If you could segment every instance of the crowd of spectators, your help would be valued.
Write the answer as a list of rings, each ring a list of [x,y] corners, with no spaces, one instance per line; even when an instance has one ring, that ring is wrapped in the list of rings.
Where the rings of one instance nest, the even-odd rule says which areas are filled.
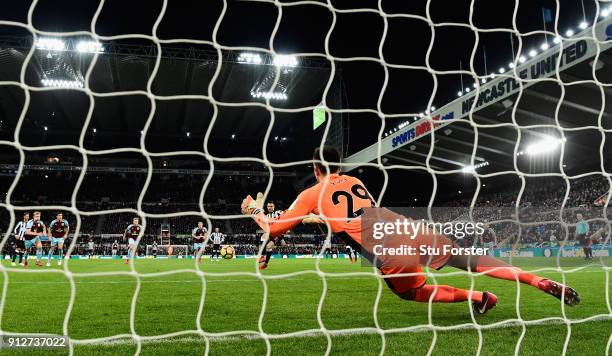
[[[601,210],[592,203],[610,189],[608,181],[598,174],[582,178],[567,180],[559,178],[536,184],[528,180],[519,200],[519,190],[505,190],[479,194],[475,209],[469,210],[472,196],[443,202],[444,206],[457,207],[441,219],[458,221],[471,219],[487,223],[488,232],[485,240],[481,237],[461,239],[458,243],[462,245],[477,245],[486,243],[499,247],[544,246],[575,243],[576,213],[584,214],[595,232],[606,225]],[[145,214],[161,214],[180,213],[173,216],[162,217],[145,215],[146,227],[145,234],[141,241],[142,252],[146,254],[146,246],[156,242],[162,245],[191,246],[191,230],[201,221],[212,230],[219,228],[227,237],[226,243],[234,245],[238,253],[253,254],[259,250],[261,233],[251,219],[239,216],[239,203],[246,194],[266,190],[267,178],[260,176],[213,176],[202,196],[202,189],[206,176],[170,176],[154,175],[144,196],[141,207]],[[88,214],[80,214],[80,229],[73,254],[85,251],[87,242],[93,241],[98,254],[110,254],[112,244],[116,241],[120,246],[120,252],[125,252],[126,246],[122,236],[135,214],[131,212],[92,214],[103,210],[136,209],[146,175],[135,173],[116,175],[107,175],[100,173],[87,178],[78,192],[77,208]],[[11,202],[16,206],[29,206],[44,205],[71,206],[71,196],[78,173],[64,173],[61,179],[52,175],[28,175],[21,179]],[[319,251],[328,234],[326,225],[300,225],[288,233],[286,241],[290,244],[277,252],[307,254]],[[290,178],[275,178],[270,194],[279,209],[286,209],[297,194]],[[76,227],[76,216],[68,210],[63,210],[64,218],[70,222],[72,233]],[[330,251],[343,251],[343,242],[332,235]],[[43,210],[43,219],[48,225],[54,217],[56,210]],[[53,180],[53,189],[41,189],[40,179]],[[598,240],[604,242],[607,236],[603,235]],[[200,214],[203,207],[207,219]],[[162,236],[162,230],[167,230],[169,234]],[[21,210],[16,209],[17,220]],[[28,185],[37,189],[25,189]],[[567,191],[566,202],[561,209]],[[3,226],[4,232],[11,227]]]

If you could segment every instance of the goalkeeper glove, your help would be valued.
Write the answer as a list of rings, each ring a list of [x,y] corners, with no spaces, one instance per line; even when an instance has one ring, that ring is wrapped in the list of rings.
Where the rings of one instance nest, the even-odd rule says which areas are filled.
[[[249,195],[243,200],[241,206],[241,210],[244,215],[257,215],[263,211],[263,193],[259,192],[256,199],[254,199]]]

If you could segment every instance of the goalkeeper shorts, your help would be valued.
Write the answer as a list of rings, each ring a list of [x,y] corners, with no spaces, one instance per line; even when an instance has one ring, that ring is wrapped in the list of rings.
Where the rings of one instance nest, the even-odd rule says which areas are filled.
[[[381,268],[380,271],[385,276],[384,280],[389,288],[397,295],[402,295],[411,290],[420,288],[427,282],[420,266],[415,266],[412,268],[406,268],[405,266],[400,268]],[[409,275],[401,275],[403,274],[411,274]]]

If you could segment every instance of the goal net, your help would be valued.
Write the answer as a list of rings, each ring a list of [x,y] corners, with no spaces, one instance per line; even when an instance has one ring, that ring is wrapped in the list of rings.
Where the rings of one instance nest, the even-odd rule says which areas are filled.
[[[57,268],[11,266],[7,259],[1,265],[3,290],[0,301],[0,336],[67,334],[71,356],[79,347],[125,347],[136,354],[153,345],[153,352],[163,353],[163,343],[202,346],[206,355],[223,342],[238,342],[228,350],[270,354],[279,349],[311,348],[320,353],[348,352],[346,337],[366,353],[404,352],[406,334],[422,352],[537,352],[533,335],[561,334],[551,352],[566,354],[578,350],[590,327],[600,340],[597,352],[610,354],[612,348],[610,280],[612,163],[611,65],[612,3],[586,0],[569,5],[557,0],[542,8],[518,0],[495,6],[476,0],[452,3],[430,0],[408,5],[389,1],[213,1],[207,14],[169,0],[159,0],[140,13],[103,0],[90,7],[81,4],[59,16],[47,1],[33,0],[0,20],[0,72],[0,133],[2,190],[2,252],[14,251],[14,230],[25,212],[42,211],[47,223],[61,210],[71,225],[63,264]],[[423,275],[431,285],[459,284],[470,292],[491,288],[505,298],[492,312],[499,315],[487,321],[468,306],[450,308],[433,302],[438,288],[424,304],[401,300],[387,289],[388,278],[372,265],[349,265],[345,259],[272,259],[270,266],[290,266],[282,272],[260,271],[258,258],[213,262],[192,260],[140,268],[141,259],[129,259],[129,268],[73,259],[101,234],[114,234],[105,249],[117,242],[125,252],[128,243],[120,237],[136,216],[144,231],[135,241],[150,257],[153,241],[163,235],[156,254],[164,257],[175,233],[189,239],[200,220],[208,232],[232,230],[238,255],[256,257],[266,253],[257,225],[239,212],[242,195],[264,192],[266,201],[282,200],[288,208],[298,192],[314,183],[312,151],[326,144],[334,145],[343,155],[342,171],[362,180],[376,202],[409,216],[458,224],[482,223],[484,228],[469,239],[455,236],[453,243],[460,247],[488,248],[486,254],[573,286],[583,294],[583,309],[572,309],[552,298],[537,307],[547,296],[515,281],[492,281],[483,272],[428,268],[404,276]],[[106,334],[88,323],[79,329],[72,324],[86,312],[79,296],[89,284],[100,283],[111,299],[123,284],[131,286],[127,308],[110,317],[126,323],[122,332]],[[62,332],[35,329],[40,320],[20,324],[15,294],[55,287],[66,302],[60,322]],[[283,257],[320,257],[345,251],[328,224],[297,228],[288,235]],[[158,327],[186,314],[194,319],[171,331]],[[173,245],[172,256],[191,256],[192,245]],[[224,321],[240,314],[246,321],[216,328],[210,320]],[[455,345],[450,333],[471,339],[471,346]],[[193,307],[183,314],[167,312],[185,302]],[[147,324],[139,321],[147,313],[163,315]],[[151,297],[157,286],[174,294]],[[494,332],[513,329],[509,338],[499,338]],[[136,100],[143,110],[135,110],[126,102]],[[258,347],[239,349],[254,340]],[[240,292],[252,299],[237,301]],[[311,242],[324,235],[325,243]],[[499,342],[502,351],[489,346]]]

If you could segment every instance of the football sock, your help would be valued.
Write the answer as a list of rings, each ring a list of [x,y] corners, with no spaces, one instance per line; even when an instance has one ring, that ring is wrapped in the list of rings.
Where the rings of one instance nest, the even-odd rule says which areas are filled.
[[[546,279],[535,274],[523,271],[520,268],[514,267],[498,259],[485,255],[478,258],[474,272],[484,273],[488,276],[500,279],[515,281],[518,279],[519,282],[533,286],[538,288],[539,282]]]
[[[13,263],[15,262],[17,255],[17,254],[18,253],[14,252],[13,251],[11,259]]]
[[[19,263],[22,263],[24,254],[22,253],[24,252],[20,252],[19,255]]]
[[[266,251],[265,257],[266,256],[265,262],[266,264],[270,262],[269,261],[271,257],[273,251],[272,250]]]
[[[416,290],[415,301],[425,303],[429,302],[431,296],[435,293],[432,300],[433,302],[444,303],[464,302],[469,300],[470,292],[472,300],[478,303],[482,302],[483,292],[465,290],[446,285],[425,285],[422,287]]]
[[[42,248],[37,248],[36,251],[36,260],[39,261],[41,260],[42,256]]]
[[[53,249],[50,248],[48,254],[48,261],[50,264],[53,254]]]

